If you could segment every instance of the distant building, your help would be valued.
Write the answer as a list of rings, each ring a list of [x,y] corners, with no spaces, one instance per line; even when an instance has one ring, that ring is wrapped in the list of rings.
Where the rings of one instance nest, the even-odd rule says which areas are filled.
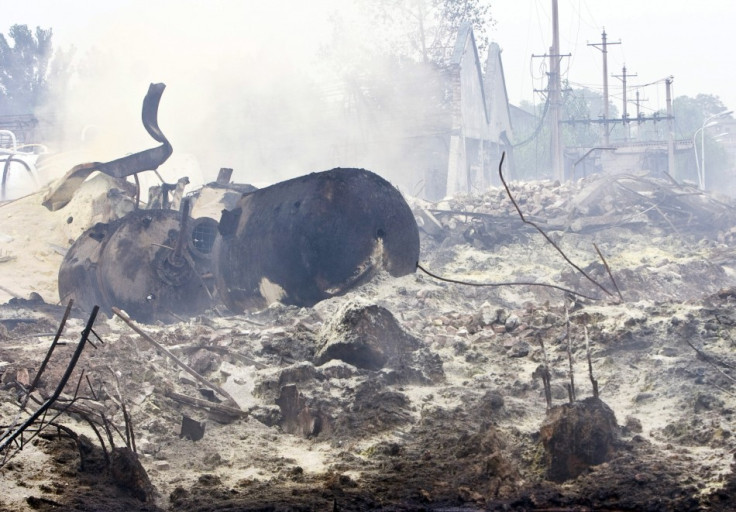
[[[345,134],[347,150],[357,162],[370,161],[375,168],[410,194],[430,200],[438,200],[449,195],[479,193],[492,184],[499,184],[497,170],[501,155],[505,150],[507,170],[512,166],[512,126],[499,45],[491,43],[483,70],[472,28],[469,23],[460,27],[453,51],[446,64],[439,66],[415,63],[396,66],[390,79],[391,87],[381,83],[374,88],[363,85],[352,90],[353,111],[350,117],[357,120],[351,132]],[[382,97],[381,104],[376,101],[376,97]]]
[[[499,46],[491,43],[484,65],[480,58],[471,24],[465,24],[459,28],[455,44],[444,63],[422,62],[399,55],[378,55],[367,57],[352,69],[326,83],[303,85],[296,95],[284,95],[276,91],[278,108],[273,108],[260,97],[252,101],[246,138],[248,150],[243,165],[273,179],[287,177],[332,167],[362,167],[377,172],[409,195],[435,201],[454,194],[479,193],[493,183],[498,183],[497,168],[502,152],[506,152],[506,169],[512,173],[511,143],[512,137],[511,120]]]
[[[470,24],[465,24],[460,28],[454,51],[448,67],[448,75],[451,86],[452,113],[445,194],[481,192],[493,183],[498,183],[495,173],[501,155],[505,150],[511,158],[511,120],[501,58],[501,49],[495,42],[489,46],[484,75],[482,71],[474,36]]]

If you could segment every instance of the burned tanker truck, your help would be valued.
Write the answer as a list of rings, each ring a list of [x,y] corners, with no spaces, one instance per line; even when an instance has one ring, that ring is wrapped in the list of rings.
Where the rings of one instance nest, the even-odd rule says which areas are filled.
[[[419,254],[419,233],[413,214],[398,190],[378,175],[366,170],[338,168],[289,180],[243,195],[235,209],[223,211],[214,250],[216,283],[218,294],[228,308],[234,312],[263,307],[275,301],[301,306],[310,306],[329,297],[341,294],[367,280],[382,269],[395,277],[415,272]]]
[[[135,210],[116,220],[89,227],[69,248],[60,267],[58,283],[61,301],[72,299],[80,310],[87,311],[97,304],[110,315],[113,306],[124,310],[133,319],[146,323],[159,321],[167,323],[194,316],[223,303],[233,313],[262,308],[274,302],[309,307],[322,300],[345,293],[383,270],[396,277],[414,272],[419,258],[419,234],[414,214],[398,190],[375,173],[361,169],[339,168],[310,174],[258,189],[248,188],[223,208],[219,221],[208,217],[192,218],[190,198],[183,198],[178,209],[141,209],[138,190]],[[158,127],[157,110],[164,84],[151,84],[143,105],[143,123],[147,131],[163,145],[107,163],[95,162],[76,166],[51,190],[43,204],[54,210],[68,203],[74,191],[93,171],[100,171],[120,180],[146,170],[155,170],[170,156],[172,148]],[[172,186],[164,187],[164,204]],[[230,187],[241,192],[242,185]]]

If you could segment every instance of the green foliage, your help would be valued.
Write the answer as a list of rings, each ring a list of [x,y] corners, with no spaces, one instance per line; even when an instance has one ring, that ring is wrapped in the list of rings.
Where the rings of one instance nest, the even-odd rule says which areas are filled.
[[[8,33],[12,46],[4,34],[0,34],[0,114],[26,114],[33,113],[35,109],[41,102],[47,91],[47,74],[52,53],[52,29],[45,30],[37,27],[34,34],[26,25],[15,25],[11,27]]]
[[[673,103],[673,107],[675,118],[675,138],[690,138],[702,125],[705,120],[711,116],[727,110],[725,106],[717,96],[706,94],[698,94],[696,97],[680,96],[674,99]]]
[[[576,88],[564,87],[562,96],[563,100],[563,120],[588,121],[595,120],[602,116],[604,111],[602,94],[586,88]],[[587,122],[578,122],[571,124],[565,124],[563,130],[563,140],[566,146],[579,147],[597,146],[602,134],[602,126]],[[609,118],[615,118],[619,115],[616,107],[609,102],[608,111]]]
[[[589,122],[599,118],[603,111],[603,98],[600,93],[586,88],[572,88],[563,83],[562,100],[562,120],[574,120],[578,123],[563,124],[562,135],[565,147],[592,147],[598,145],[602,137],[602,128],[600,124]],[[535,107],[524,101],[521,108],[536,115],[539,120],[544,119],[544,125],[529,126],[526,132],[516,131],[515,136],[515,144],[529,140],[514,149],[514,155],[518,177],[522,179],[544,179],[552,177],[551,164],[551,139],[548,106],[541,103]],[[609,102],[609,117],[613,118],[618,116],[618,109]]]

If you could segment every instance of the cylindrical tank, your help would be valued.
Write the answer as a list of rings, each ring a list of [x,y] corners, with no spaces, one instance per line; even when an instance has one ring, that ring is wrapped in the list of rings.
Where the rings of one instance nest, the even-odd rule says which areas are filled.
[[[383,178],[367,170],[338,168],[292,179],[242,195],[235,209],[223,211],[218,228],[220,234],[215,243],[213,253],[217,291],[226,306],[234,312],[263,307],[275,301],[301,306],[310,306],[324,299],[340,294],[365,281],[382,269],[396,277],[415,272],[419,256],[419,233],[413,213],[399,191]]]
[[[213,286],[211,275],[211,251],[216,233],[216,222],[211,219],[189,219],[187,207],[181,213],[171,210],[137,210],[109,224],[98,224],[81,235],[68,251],[60,267],[58,282],[62,303],[72,298],[79,309],[87,311],[97,304],[110,315],[112,305],[124,310],[134,319],[148,324],[156,321],[171,322],[202,313],[211,305],[211,291],[207,286]]]

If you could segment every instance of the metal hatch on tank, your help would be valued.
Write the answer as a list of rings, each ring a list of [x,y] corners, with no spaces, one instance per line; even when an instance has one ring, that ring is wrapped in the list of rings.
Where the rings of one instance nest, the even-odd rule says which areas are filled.
[[[180,213],[173,210],[137,210],[114,222],[94,226],[81,235],[68,251],[60,267],[58,281],[62,302],[72,298],[79,309],[87,312],[96,304],[109,315],[113,306],[123,309],[135,320],[146,323],[161,321],[167,323],[200,314],[212,305],[211,250],[216,232],[216,222],[212,219],[190,219],[188,201],[184,199]]]
[[[324,299],[341,294],[369,279],[378,271],[385,270],[393,276],[401,276],[415,272],[419,254],[419,233],[413,213],[399,191],[387,181],[374,173],[363,169],[338,168],[292,179],[242,195],[235,209],[223,211],[218,227],[220,235],[215,242],[213,257],[218,295],[229,309],[236,312],[263,307],[275,301],[300,306],[310,306]]]

